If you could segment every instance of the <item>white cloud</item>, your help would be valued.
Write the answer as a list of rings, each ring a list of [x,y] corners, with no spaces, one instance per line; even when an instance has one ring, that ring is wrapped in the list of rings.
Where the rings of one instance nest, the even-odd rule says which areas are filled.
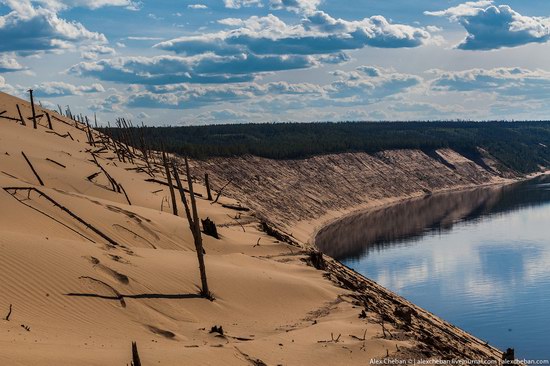
[[[256,6],[261,7],[262,5],[262,1],[260,0],[224,0],[224,4],[226,8],[235,9],[239,9],[243,7],[247,7]]]
[[[274,9],[285,9],[299,13],[311,14],[316,11],[322,0],[270,0],[270,6]]]
[[[16,88],[15,88],[11,85],[7,83],[5,79],[0,74],[0,91],[13,95],[17,95],[18,94]]]
[[[41,51],[59,51],[74,48],[75,43],[90,43],[101,44],[107,41],[103,34],[89,31],[80,23],[67,21],[58,17],[54,11],[40,7],[36,8],[28,1],[5,0],[6,5],[13,10],[7,14],[0,16],[0,48],[0,52],[7,52],[14,51],[23,54],[34,54]]]
[[[410,75],[397,73],[385,69],[370,67],[363,67],[351,72],[338,71],[333,73],[337,80],[325,85],[319,85],[308,83],[273,82],[264,84],[254,83],[241,83],[232,85],[210,86],[204,86],[184,84],[162,85],[152,85],[147,87],[145,91],[133,92],[128,101],[129,107],[143,108],[192,109],[214,104],[227,103],[235,104],[248,102],[265,111],[274,112],[286,110],[313,107],[369,105],[380,101],[387,97],[402,93],[419,84],[422,80],[418,77]]]
[[[115,55],[116,53],[115,49],[106,46],[100,45],[95,45],[93,46],[87,46],[82,48],[81,51],[81,57],[84,59],[88,60],[92,60],[96,59],[101,55]]]
[[[104,92],[105,90],[101,84],[93,84],[89,86],[76,86],[68,83],[62,82],[46,82],[33,86],[34,94],[38,97],[59,97],[77,95],[82,95],[86,94]]]
[[[530,100],[550,99],[550,72],[542,70],[532,70],[520,68],[504,68],[482,69],[477,68],[461,71],[453,71],[431,70],[435,77],[431,84],[433,90],[440,91],[469,92],[481,92],[495,94],[504,97],[519,99]]]
[[[341,19],[336,19],[323,12],[315,12],[301,21],[299,25],[289,25],[277,17],[271,14],[264,17],[255,16],[242,20],[234,18],[223,19],[218,23],[237,28],[232,30],[206,34],[182,37],[159,43],[154,47],[192,56],[211,52],[220,55],[250,53],[258,55],[309,55],[338,53],[345,50],[354,50],[369,46],[383,48],[417,47],[432,40],[430,34],[424,29],[401,24],[393,24],[389,22],[382,16],[375,16],[358,21],[348,21]]]
[[[128,100],[125,96],[118,94],[113,94],[103,99],[91,99],[91,105],[87,108],[91,111],[95,112],[114,113],[119,113],[123,112],[122,105]]]
[[[466,2],[457,6],[449,8],[445,10],[439,11],[425,11],[424,14],[434,16],[448,17],[454,21],[459,21],[462,17],[475,16],[482,10],[487,7],[493,5],[493,0],[482,0],[480,1],[474,1]]]
[[[120,7],[124,7],[129,10],[139,10],[141,7],[141,1],[129,0],[29,0],[4,0],[7,2],[17,1],[22,2],[33,2],[50,9],[56,11],[64,10],[76,7],[85,7],[93,10],[109,6]]]
[[[19,63],[14,56],[15,55],[4,54],[0,54],[0,73],[12,72],[21,71],[28,70],[20,64]]]
[[[137,36],[130,36],[126,38],[127,40],[138,41],[158,41],[163,39],[159,37],[155,37]]]
[[[76,75],[94,77],[101,80],[131,84],[154,85],[173,84],[185,82],[192,83],[233,83],[253,80],[256,74],[274,71],[308,68],[314,66],[317,62],[314,57],[298,55],[279,55],[259,56],[243,54],[224,56],[209,54],[189,57],[171,56],[139,57],[121,57],[110,59],[105,59],[93,62],[82,62],[71,67],[68,72]]]
[[[424,12],[428,15],[448,17],[452,21],[460,23],[467,31],[469,35],[456,47],[465,50],[491,50],[506,47],[515,47],[531,43],[543,43],[550,40],[550,17],[531,17],[522,15],[507,5],[494,6],[492,1],[479,1],[477,2],[469,2],[442,11]]]
[[[203,4],[191,4],[187,6],[188,8],[193,9],[208,9],[208,6],[207,6]]]

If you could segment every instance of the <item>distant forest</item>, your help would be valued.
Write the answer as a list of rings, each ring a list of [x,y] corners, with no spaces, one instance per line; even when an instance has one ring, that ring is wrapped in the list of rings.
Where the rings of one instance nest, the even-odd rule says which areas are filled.
[[[537,171],[540,166],[550,166],[550,121],[516,122],[492,121],[494,122],[360,122],[312,123],[235,124],[179,127],[153,127],[131,128],[138,136],[143,136],[149,146],[160,148],[162,143],[166,151],[197,158],[240,156],[248,154],[275,159],[293,159],[304,158],[322,154],[346,152],[361,152],[374,153],[384,150],[407,149],[420,149],[430,154],[437,148],[450,148],[474,160],[479,160],[480,154],[477,147],[485,149],[504,166],[522,173]],[[122,130],[115,128],[102,129],[111,133],[116,137]]]

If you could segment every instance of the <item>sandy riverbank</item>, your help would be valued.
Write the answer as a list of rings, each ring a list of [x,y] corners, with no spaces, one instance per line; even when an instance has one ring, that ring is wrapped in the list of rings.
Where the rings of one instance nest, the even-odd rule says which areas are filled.
[[[261,230],[260,218],[279,213],[284,207],[266,205],[249,212],[238,212],[220,205],[244,200],[223,195],[218,204],[205,200],[205,187],[198,184],[198,210],[202,218],[209,217],[218,225],[220,240],[204,236],[208,279],[215,301],[197,297],[198,271],[191,232],[184,216],[173,216],[168,188],[157,182],[167,179],[159,166],[148,172],[144,160],[136,155],[132,163],[120,161],[114,149],[88,145],[84,127],[50,110],[53,130],[49,129],[45,117],[41,118],[37,129],[11,120],[0,120],[0,314],[5,319],[11,306],[9,320],[0,320],[0,365],[124,365],[130,362],[130,342],[137,341],[143,365],[279,365],[366,365],[371,358],[396,357],[500,358],[500,353],[329,259],[319,270],[310,265],[310,255],[306,247],[283,242]],[[0,92],[0,112],[6,110],[5,116],[17,118],[17,103],[25,119],[31,115],[29,104]],[[298,239],[309,237],[316,226],[304,221],[293,236]],[[126,195],[112,188],[111,182],[94,161],[92,152],[101,166],[126,191]],[[493,179],[481,171],[474,170],[471,182]],[[200,162],[194,164],[197,178],[208,170]],[[213,326],[223,326],[224,335],[209,332]],[[441,174],[441,181],[451,185],[450,175]],[[255,174],[242,165],[240,173]],[[225,178],[221,175],[213,174],[219,182]],[[295,201],[296,207],[302,207],[303,201]],[[100,134],[93,132],[97,142]]]

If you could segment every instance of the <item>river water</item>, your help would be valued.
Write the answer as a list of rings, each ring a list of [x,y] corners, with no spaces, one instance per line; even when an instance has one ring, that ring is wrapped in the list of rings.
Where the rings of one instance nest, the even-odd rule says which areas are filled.
[[[541,177],[529,181],[502,187],[490,187],[445,194],[438,194],[347,217],[321,230],[315,241],[320,250],[338,259],[348,266],[431,312],[501,349],[515,348],[517,357],[529,359],[550,359],[550,177]]]

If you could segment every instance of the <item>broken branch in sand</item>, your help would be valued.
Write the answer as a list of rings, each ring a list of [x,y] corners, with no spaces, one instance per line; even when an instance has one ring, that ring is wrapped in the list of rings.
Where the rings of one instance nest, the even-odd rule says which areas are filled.
[[[112,190],[115,192],[121,193],[121,190],[118,184],[110,175],[99,163],[96,158],[95,154],[92,153],[93,160],[95,163],[101,170],[106,176],[110,183],[112,187]]]
[[[9,120],[18,122],[19,120],[19,119],[11,117],[0,115],[0,118]]]
[[[3,189],[17,199],[14,194],[19,190],[28,191],[34,191],[38,193],[42,197],[43,197],[55,206],[68,214],[73,218],[83,225],[91,230],[109,243],[114,246],[120,246],[120,244],[115,241],[105,234],[78,216],[70,210],[57,202],[55,200],[38,189],[33,187],[4,187]],[[14,190],[14,193],[9,192]],[[18,199],[19,203],[21,201]]]
[[[26,161],[30,167],[35,176],[39,182],[41,186],[44,186],[44,184],[42,180],[36,171],[32,164],[23,151],[21,152]]]
[[[297,247],[301,247],[299,243],[298,243],[293,239],[292,239],[290,235],[285,234],[273,227],[265,221],[261,221],[261,230],[278,240]]]
[[[63,135],[58,133],[54,131],[44,131],[47,133],[54,134],[58,136],[63,138],[70,137],[70,134],[68,133]]]
[[[18,178],[4,171],[1,171],[2,173],[10,177],[10,178],[17,179],[18,179]]]
[[[93,181],[94,177],[95,179],[100,173],[101,175],[101,171],[99,172],[94,173],[87,177],[87,180],[92,181]]]
[[[246,212],[250,211],[250,208],[242,206],[243,205],[222,204],[222,207],[230,209],[237,211],[241,211]]]
[[[232,179],[228,181],[218,192],[216,198],[212,203],[212,204],[216,203],[219,199],[224,189],[231,183],[232,183],[233,180]]]
[[[391,340],[393,338],[393,334],[387,329],[386,328],[384,324],[384,320],[383,319],[378,322],[381,325],[383,333],[383,337],[386,338],[387,336],[386,334],[387,332],[390,337]]]
[[[49,158],[44,159],[55,164],[63,168],[66,168],[66,166],[56,161]]]
[[[358,337],[354,335],[348,335],[352,338],[356,339],[360,341],[365,341],[366,339],[366,337],[367,329],[365,329],[364,333],[362,337],[363,338]]]
[[[50,215],[26,203],[19,199],[15,196],[15,193],[10,193],[10,195],[19,202],[24,205],[36,211],[49,218],[70,230],[87,240],[93,243],[95,243],[96,242],[81,233],[62,222]],[[30,199],[30,191],[29,189],[28,194],[29,192],[29,197],[26,199]],[[7,191],[9,188],[3,188]],[[23,190],[26,188],[18,188]],[[12,188],[10,189],[15,189],[17,188]]]
[[[243,230],[243,232],[247,232],[246,231],[243,225],[238,221],[236,217],[231,217],[231,216],[227,214],[227,216],[239,224]]]
[[[26,126],[26,123],[23,117],[20,109],[19,104],[16,104],[16,105],[20,119],[22,125],[25,126]]]
[[[331,339],[329,340],[322,340],[317,342],[320,343],[338,343],[341,336],[341,334],[339,334],[337,338],[334,338],[334,335],[331,331]]]
[[[7,321],[11,320],[10,319],[10,317],[12,313],[12,304],[9,305],[9,309],[8,313],[4,319]]]
[[[120,190],[122,190],[123,193],[129,205],[133,205],[132,204],[127,194],[127,193],[122,185],[123,184],[118,183],[118,186]]]

